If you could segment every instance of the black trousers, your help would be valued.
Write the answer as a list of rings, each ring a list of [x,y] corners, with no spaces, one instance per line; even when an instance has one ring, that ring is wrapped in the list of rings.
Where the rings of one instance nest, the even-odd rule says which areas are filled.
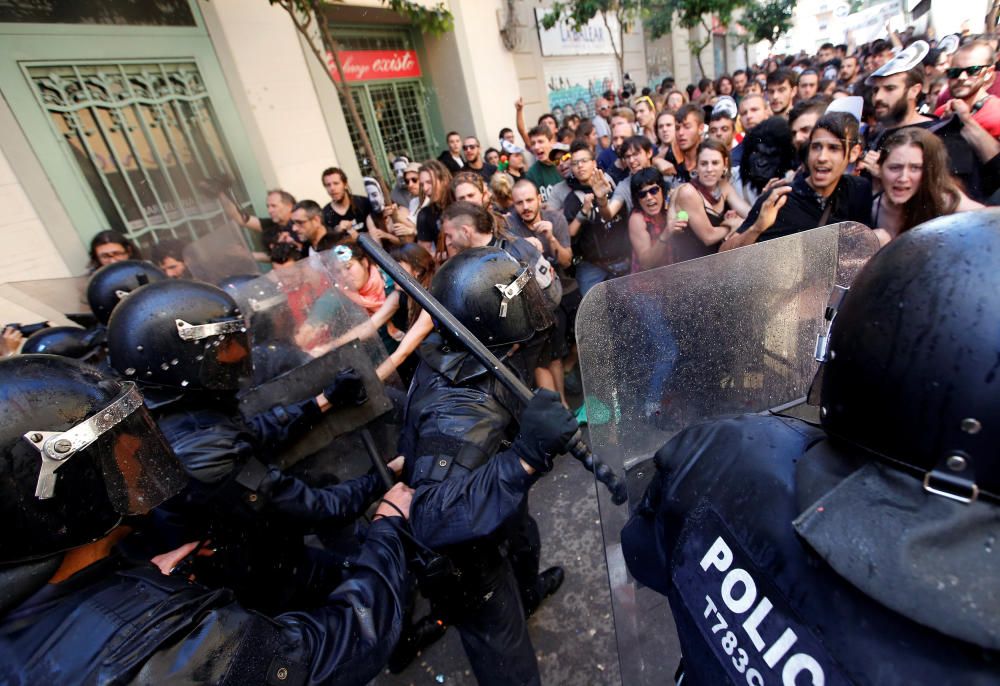
[[[480,603],[473,611],[464,613],[464,617],[456,625],[479,686],[540,686],[540,677],[534,650],[529,637],[517,582],[511,563],[506,557],[503,562],[482,576]]]

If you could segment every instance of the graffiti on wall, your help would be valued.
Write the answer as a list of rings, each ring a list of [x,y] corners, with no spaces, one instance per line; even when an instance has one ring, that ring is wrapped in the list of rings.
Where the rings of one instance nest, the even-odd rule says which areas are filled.
[[[603,78],[590,78],[584,83],[571,76],[549,76],[547,87],[549,109],[560,122],[563,117],[574,113],[582,117],[593,117],[596,113],[594,109],[594,100],[609,90],[615,90],[615,83],[609,74]]]

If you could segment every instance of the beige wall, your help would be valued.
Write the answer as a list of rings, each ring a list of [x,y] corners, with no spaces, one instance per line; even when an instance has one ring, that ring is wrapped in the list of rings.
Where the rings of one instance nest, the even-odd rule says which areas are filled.
[[[499,31],[500,23],[506,12],[506,3],[501,0],[453,0],[450,6],[455,19],[455,38],[462,78],[465,85],[472,127],[484,148],[497,145],[497,135],[502,127],[514,127],[515,115],[513,103],[517,97],[519,84],[514,55],[504,47]],[[448,110],[442,106],[441,110],[445,128],[450,128]]]
[[[261,0],[203,0],[200,4],[212,40],[254,148],[266,185],[286,189],[298,198],[312,198],[322,203],[327,199],[319,175],[323,168],[337,164],[338,157],[317,91],[320,80],[311,77],[311,69],[295,28],[286,12]],[[262,215],[264,199],[253,198],[255,209]],[[351,153],[351,164],[357,169]],[[346,125],[342,131],[346,140]],[[317,61],[310,54],[308,60]]]
[[[71,272],[60,256],[53,241],[31,203],[6,156],[0,149],[0,207],[5,208],[0,218],[0,244],[5,248],[0,253],[0,283],[13,281],[55,278],[71,276]],[[19,297],[15,291],[0,292],[0,325],[11,322],[27,323],[43,319],[51,313],[40,315],[30,307],[24,307],[25,300]]]

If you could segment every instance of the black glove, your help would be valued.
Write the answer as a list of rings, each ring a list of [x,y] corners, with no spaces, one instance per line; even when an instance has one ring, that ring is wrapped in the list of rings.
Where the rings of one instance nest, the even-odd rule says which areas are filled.
[[[367,402],[368,397],[362,377],[352,368],[347,368],[337,373],[333,382],[324,389],[323,393],[329,403],[335,407],[346,407],[359,406]]]
[[[520,431],[512,446],[514,453],[539,472],[547,472],[552,469],[554,457],[567,451],[569,442],[578,430],[578,425],[574,417],[561,403],[559,395],[551,390],[541,389],[535,393],[520,416]]]

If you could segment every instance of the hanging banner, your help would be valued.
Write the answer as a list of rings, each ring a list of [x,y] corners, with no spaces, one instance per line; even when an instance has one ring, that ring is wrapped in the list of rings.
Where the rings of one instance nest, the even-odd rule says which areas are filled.
[[[897,21],[900,25],[893,27],[902,30],[903,6],[901,0],[894,0],[890,2],[870,7],[849,15],[839,22],[844,31],[845,42],[849,34],[857,45],[870,42],[878,38],[883,38],[887,37],[886,24],[891,21]]]
[[[422,75],[416,51],[412,50],[360,50],[356,51],[339,51],[338,55],[347,81],[352,82],[407,78],[418,78]],[[332,55],[328,51],[327,59],[330,70],[335,80],[340,81]]]

